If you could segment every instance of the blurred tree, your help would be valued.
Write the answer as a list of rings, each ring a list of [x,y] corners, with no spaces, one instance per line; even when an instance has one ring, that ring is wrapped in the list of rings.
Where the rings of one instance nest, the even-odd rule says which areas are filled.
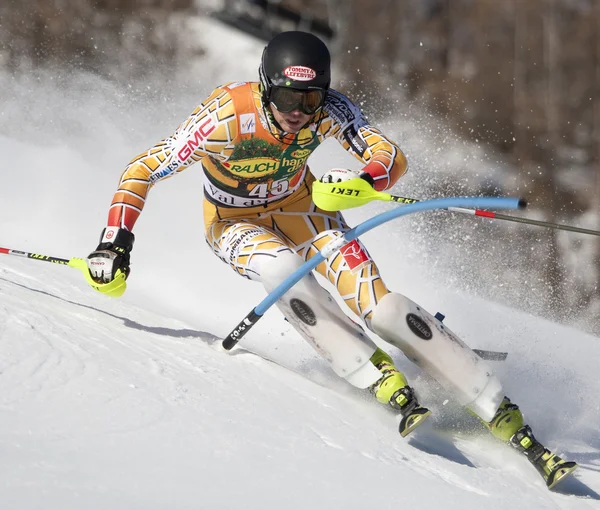
[[[4,0],[0,5],[0,52],[7,68],[14,70],[30,66],[36,67],[52,64],[75,67],[108,74],[112,73],[115,67],[128,68],[133,73],[156,72],[148,63],[165,63],[172,60],[177,46],[177,28],[168,23],[168,15],[174,11],[187,10],[193,8],[194,0],[79,0],[75,2],[67,2],[60,0]],[[122,62],[120,58],[123,49],[133,49],[127,52],[127,63]]]
[[[598,217],[600,210],[600,8],[598,1],[584,0],[413,0],[396,1],[338,0],[337,8],[343,11],[343,28],[336,44],[345,73],[344,84],[347,90],[369,88],[383,99],[390,84],[405,84],[410,101],[423,103],[440,115],[440,122],[445,122],[463,136],[473,139],[505,154],[518,170],[517,188],[549,221],[578,222],[586,211]],[[569,254],[561,250],[561,235],[549,233],[530,242],[536,247],[528,262],[540,275],[529,283],[548,296],[553,313],[562,315],[573,310],[572,302],[585,306],[597,299],[597,284],[587,286],[580,295],[575,289],[574,274],[567,271]],[[593,264],[597,272],[589,278],[597,283],[600,274],[600,248],[594,239],[594,258],[581,264]],[[580,179],[568,179],[567,175],[581,175]]]

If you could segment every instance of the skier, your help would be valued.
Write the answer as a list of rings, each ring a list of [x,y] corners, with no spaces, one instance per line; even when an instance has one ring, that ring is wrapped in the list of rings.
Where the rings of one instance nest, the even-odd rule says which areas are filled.
[[[359,108],[344,95],[330,88],[330,54],[323,41],[309,33],[293,31],[276,35],[264,49],[259,69],[259,82],[236,82],[217,87],[172,134],[132,160],[123,172],[98,247],[88,257],[89,272],[100,288],[122,283],[130,272],[130,255],[134,242],[133,227],[143,208],[149,190],[159,181],[172,177],[198,161],[204,169],[204,215],[206,240],[214,253],[240,275],[262,283],[268,292],[329,242],[350,229],[339,212],[320,211],[311,200],[311,185],[315,179],[306,165],[310,155],[326,138],[333,138],[364,165],[361,171],[331,169],[320,180],[332,183],[361,178],[378,190],[388,189],[407,171],[407,161],[399,147],[368,122]],[[369,388],[378,401],[400,412],[400,433],[404,438],[430,415],[430,411],[419,403],[414,392],[389,355],[373,343],[356,323],[349,319],[312,274],[299,281],[277,304],[290,323],[326,358],[335,372],[359,388]],[[317,271],[334,285],[342,299],[363,323],[387,342],[398,345],[398,336],[422,335],[427,325],[417,317],[409,330],[402,334],[396,326],[398,310],[423,310],[405,296],[388,291],[371,256],[359,240],[350,243],[317,267]],[[576,463],[566,462],[537,442],[518,407],[502,394],[483,421],[493,435],[523,451],[551,487],[576,467]]]

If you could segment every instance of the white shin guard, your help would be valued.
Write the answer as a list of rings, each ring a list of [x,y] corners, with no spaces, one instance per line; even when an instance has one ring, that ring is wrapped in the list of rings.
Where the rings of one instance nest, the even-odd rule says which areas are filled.
[[[383,297],[374,309],[371,325],[374,332],[384,340],[400,349],[409,359],[422,368],[441,384],[453,390],[459,401],[488,422],[492,419],[504,396],[501,385],[489,366],[439,320],[405,296],[395,293],[390,293]]]
[[[311,273],[305,277],[288,291],[278,302],[278,306],[288,320],[296,329],[330,364],[335,373],[358,388],[367,388],[381,378],[379,370],[369,361],[377,346],[364,334],[362,330],[347,317],[327,291],[322,288]],[[261,280],[268,293],[272,290],[294,271],[304,263],[299,255],[289,252],[283,252],[261,264],[260,271]]]

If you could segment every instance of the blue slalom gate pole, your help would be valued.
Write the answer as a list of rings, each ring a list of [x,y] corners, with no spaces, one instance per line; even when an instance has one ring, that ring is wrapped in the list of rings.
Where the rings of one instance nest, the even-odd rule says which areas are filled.
[[[465,207],[481,209],[516,209],[524,207],[525,202],[517,198],[503,198],[483,197],[479,198],[461,197],[454,197],[423,201],[387,211],[367,220],[346,232],[343,236],[331,241],[320,251],[290,275],[266,296],[224,339],[222,345],[224,349],[231,350],[238,342],[260,319],[273,304],[306,275],[341,248],[365,233],[383,224],[401,216],[419,212],[456,207]]]

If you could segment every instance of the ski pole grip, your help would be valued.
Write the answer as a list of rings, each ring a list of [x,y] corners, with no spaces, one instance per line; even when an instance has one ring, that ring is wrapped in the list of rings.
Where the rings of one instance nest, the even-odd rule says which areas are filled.
[[[251,328],[263,316],[256,313],[254,308],[231,332],[227,337],[223,340],[222,345],[225,350],[231,350],[238,342]]]

